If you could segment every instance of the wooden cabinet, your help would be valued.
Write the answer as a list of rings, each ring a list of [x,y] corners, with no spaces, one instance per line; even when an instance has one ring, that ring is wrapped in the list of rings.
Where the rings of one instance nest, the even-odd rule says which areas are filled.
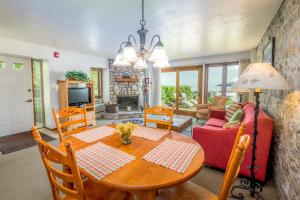
[[[60,80],[58,82],[57,80],[58,87],[59,105],[59,109],[61,109],[65,107],[68,107],[69,105],[68,89],[71,88],[90,88],[91,99],[91,103],[89,104],[84,105],[86,108],[87,112],[88,124],[92,126],[96,125],[95,108],[94,90],[94,86],[93,82],[76,81]],[[74,116],[69,119],[70,121],[77,120],[75,119],[81,116]],[[68,127],[71,129],[78,128],[76,127]],[[81,126],[79,125],[81,124],[77,125],[75,126]]]

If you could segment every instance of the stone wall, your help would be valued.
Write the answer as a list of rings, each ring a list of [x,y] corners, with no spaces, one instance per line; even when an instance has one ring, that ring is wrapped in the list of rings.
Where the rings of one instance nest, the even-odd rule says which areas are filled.
[[[267,31],[260,42],[257,51],[257,60],[261,62],[263,47],[270,41],[271,37],[275,37],[275,68],[286,78],[293,88],[288,91],[278,91],[274,90],[270,91],[264,91],[261,98],[262,106],[274,117],[276,125],[275,129],[274,138],[275,143],[273,155],[274,157],[274,175],[279,193],[281,199],[295,200],[300,198],[300,113],[300,0],[285,0],[282,6],[276,15]]]
[[[110,60],[109,63],[109,86],[110,102],[112,103],[116,103],[118,94],[119,95],[139,95],[139,104],[143,106],[143,90],[144,86],[145,70],[137,70],[132,67],[114,67],[112,64],[112,60]],[[122,77],[125,72],[129,74],[131,78],[137,78],[140,80],[137,82],[118,82],[117,79]]]

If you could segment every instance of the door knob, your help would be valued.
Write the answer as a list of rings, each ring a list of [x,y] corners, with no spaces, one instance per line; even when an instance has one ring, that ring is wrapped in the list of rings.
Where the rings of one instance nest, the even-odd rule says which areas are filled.
[[[24,102],[32,102],[32,99],[29,99]]]

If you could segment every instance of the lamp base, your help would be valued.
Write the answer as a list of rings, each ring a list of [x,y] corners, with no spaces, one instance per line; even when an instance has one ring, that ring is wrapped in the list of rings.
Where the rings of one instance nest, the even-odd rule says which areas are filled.
[[[262,185],[256,182],[252,182],[248,179],[241,179],[240,182],[240,184],[236,186],[233,186],[231,190],[231,198],[237,199],[240,200],[244,200],[244,196],[242,193],[238,192],[237,193],[234,191],[238,189],[243,190],[248,190],[251,196],[256,198],[256,200],[264,200],[264,199],[260,194],[263,190]]]

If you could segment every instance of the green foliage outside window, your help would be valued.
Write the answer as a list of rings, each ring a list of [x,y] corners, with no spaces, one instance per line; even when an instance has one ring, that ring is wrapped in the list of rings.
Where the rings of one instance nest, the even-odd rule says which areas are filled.
[[[176,87],[174,86],[161,86],[161,93],[163,105],[164,104],[168,105],[175,104],[176,98]],[[180,92],[185,94],[188,100],[192,99],[193,97],[193,93],[191,87],[186,85],[183,85],[179,87],[180,91]]]

